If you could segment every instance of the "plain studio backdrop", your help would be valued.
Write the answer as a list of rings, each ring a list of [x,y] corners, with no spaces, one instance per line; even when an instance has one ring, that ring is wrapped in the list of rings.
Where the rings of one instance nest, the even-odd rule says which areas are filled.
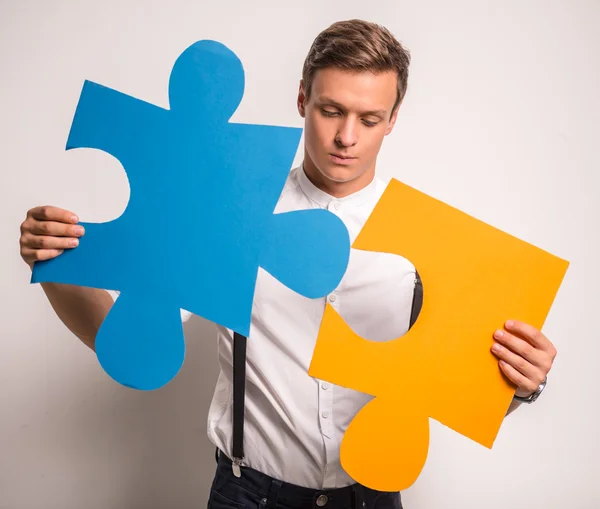
[[[600,2],[595,1],[315,2],[89,1],[2,1],[0,12],[1,69],[0,136],[1,277],[0,314],[0,509],[188,509],[204,507],[214,471],[214,451],[206,436],[206,415],[218,371],[214,326],[195,315],[186,325],[187,356],[180,375],[160,390],[142,393],[120,386],[104,373],[92,352],[79,342],[54,315],[39,285],[29,285],[30,271],[19,257],[19,226],[31,206],[50,204],[76,211],[83,221],[100,222],[117,218],[127,205],[129,190],[125,174],[117,160],[97,150],[63,150],[84,79],[89,79],[166,108],[169,73],[178,54],[199,39],[219,39],[239,55],[246,70],[245,96],[232,121],[302,127],[295,101],[303,60],[314,37],[333,21],[358,17],[385,24],[412,53],[408,91],[394,133],[385,140],[378,167],[381,177],[399,179],[478,218],[572,262],[543,330],[559,351],[545,394],[533,406],[524,406],[506,420],[491,451],[432,420],[429,458],[420,478],[403,496],[407,509],[600,508],[600,384],[596,376],[600,355],[599,294],[600,222],[599,188],[600,58]],[[156,231],[156,241],[170,243],[169,232]],[[159,206],[151,214],[170,214]]]

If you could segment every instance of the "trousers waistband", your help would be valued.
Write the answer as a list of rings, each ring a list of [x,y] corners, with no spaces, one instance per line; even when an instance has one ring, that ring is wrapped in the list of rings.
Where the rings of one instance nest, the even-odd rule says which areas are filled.
[[[240,478],[235,477],[232,470],[232,462],[222,451],[217,451],[217,457],[218,463],[217,472],[229,481],[237,483],[252,492],[265,497],[266,508],[270,506],[275,507],[277,503],[294,508],[313,508],[336,509],[352,507],[358,509],[363,509],[365,506],[364,502],[365,490],[373,491],[357,483],[343,488],[319,490],[300,486],[278,480],[251,468],[242,466]]]

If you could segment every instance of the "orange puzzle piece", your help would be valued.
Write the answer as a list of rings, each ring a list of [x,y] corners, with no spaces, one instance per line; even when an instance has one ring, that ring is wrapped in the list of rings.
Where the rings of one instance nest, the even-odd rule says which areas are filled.
[[[376,490],[393,491],[406,489],[415,482],[424,466],[428,454],[430,417],[482,445],[491,448],[513,397],[515,388],[503,375],[491,350],[493,332],[510,319],[521,320],[541,329],[568,267],[568,262],[499,230],[423,193],[392,179],[352,247],[357,249],[398,254],[410,260],[417,268],[423,282],[424,296],[421,312],[414,326],[403,337],[387,342],[371,342],[356,335],[331,306],[326,306],[309,372],[313,377],[375,396],[352,421],[342,441],[341,462],[348,474],[358,482]]]

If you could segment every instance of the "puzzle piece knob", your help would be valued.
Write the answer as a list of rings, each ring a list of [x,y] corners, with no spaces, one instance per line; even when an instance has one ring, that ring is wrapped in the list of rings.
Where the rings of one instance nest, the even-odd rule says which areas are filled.
[[[221,124],[228,122],[242,100],[245,85],[244,70],[241,62],[235,54],[224,45],[215,41],[203,40],[191,45],[181,54],[174,64],[169,83],[169,95],[171,111],[179,117],[183,117],[195,123]]]
[[[152,390],[160,388],[176,376],[184,362],[185,346],[180,309],[167,302],[162,302],[160,298],[146,295],[140,292],[124,291],[120,295],[98,332],[95,347],[99,362],[108,375],[124,386],[140,390]]]
[[[416,480],[426,461],[429,447],[429,418],[421,405],[410,399],[415,394],[393,400],[385,397],[378,397],[371,401],[361,410],[350,424],[342,441],[340,455],[342,464],[347,473],[355,480],[375,489],[383,491],[396,491],[408,489]],[[401,420],[398,420],[397,408],[402,408]],[[374,422],[377,427],[377,433],[373,432]]]

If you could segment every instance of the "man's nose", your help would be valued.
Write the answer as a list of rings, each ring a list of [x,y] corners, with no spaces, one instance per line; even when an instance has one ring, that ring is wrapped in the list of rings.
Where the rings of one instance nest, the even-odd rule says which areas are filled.
[[[340,128],[336,136],[336,143],[343,147],[350,147],[356,144],[358,136],[356,124],[352,119],[346,119]]]

